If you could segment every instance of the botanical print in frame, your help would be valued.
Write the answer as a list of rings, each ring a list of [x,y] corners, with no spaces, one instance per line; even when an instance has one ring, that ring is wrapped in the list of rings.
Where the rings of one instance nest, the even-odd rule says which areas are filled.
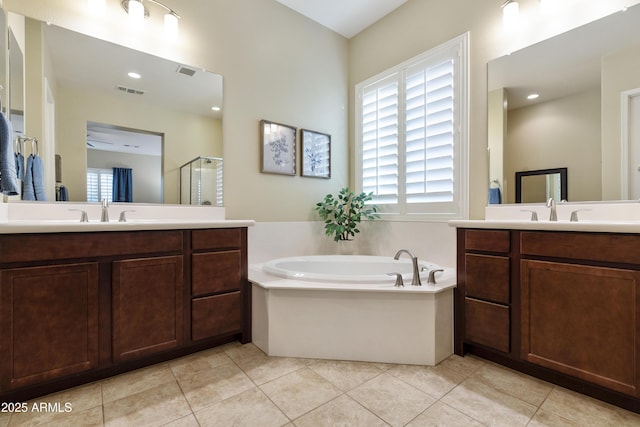
[[[307,177],[326,178],[330,178],[331,174],[331,135],[309,130],[301,129],[301,175]]]
[[[296,136],[297,128],[264,120],[260,121],[262,160],[261,172],[288,175],[296,175]]]

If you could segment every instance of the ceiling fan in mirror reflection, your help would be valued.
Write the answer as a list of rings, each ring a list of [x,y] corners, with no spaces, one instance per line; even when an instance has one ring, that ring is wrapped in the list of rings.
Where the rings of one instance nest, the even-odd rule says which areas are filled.
[[[153,4],[165,10],[164,19],[164,35],[166,39],[171,40],[177,39],[178,33],[178,25],[181,18],[179,14],[169,7],[162,3],[156,0],[121,0],[121,8],[127,13],[130,24],[135,27],[141,27],[146,19],[152,15],[144,4]],[[106,8],[106,0],[87,0],[89,13],[95,16],[103,16]]]

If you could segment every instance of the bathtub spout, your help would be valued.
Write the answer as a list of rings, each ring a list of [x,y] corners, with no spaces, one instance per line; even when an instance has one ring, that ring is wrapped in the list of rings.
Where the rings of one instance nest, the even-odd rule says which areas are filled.
[[[413,267],[412,269],[413,273],[411,286],[421,286],[420,274],[418,264],[418,258],[409,251],[405,249],[401,249],[395,254],[394,259],[399,260],[401,253],[405,253],[411,257]]]

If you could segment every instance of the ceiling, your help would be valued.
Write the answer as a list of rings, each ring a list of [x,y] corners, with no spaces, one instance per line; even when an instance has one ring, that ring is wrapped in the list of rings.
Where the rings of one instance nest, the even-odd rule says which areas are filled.
[[[347,38],[352,37],[402,5],[408,0],[276,0],[280,3],[332,30]]]

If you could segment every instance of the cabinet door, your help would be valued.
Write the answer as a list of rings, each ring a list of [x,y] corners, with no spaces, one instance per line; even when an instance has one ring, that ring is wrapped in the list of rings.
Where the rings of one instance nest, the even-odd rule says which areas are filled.
[[[183,342],[183,267],[182,256],[169,256],[152,258],[117,261],[113,263],[113,287],[112,291],[113,329],[113,357],[115,362],[133,359],[178,347]]]
[[[98,267],[96,263],[9,269],[0,272],[0,389],[16,388],[93,369],[98,366]]]
[[[619,269],[527,260],[522,262],[521,276],[522,340],[521,357],[526,360],[627,394],[638,395],[638,374],[636,370],[638,363],[638,324],[640,317],[637,291],[640,272]]]

